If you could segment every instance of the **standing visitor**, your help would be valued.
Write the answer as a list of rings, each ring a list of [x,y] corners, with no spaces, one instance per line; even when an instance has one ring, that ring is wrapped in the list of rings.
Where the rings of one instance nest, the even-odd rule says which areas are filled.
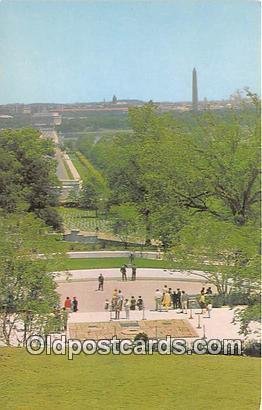
[[[173,309],[177,309],[178,307],[178,296],[176,291],[175,290],[172,294]]]
[[[177,304],[179,309],[182,309],[181,298],[181,292],[179,287],[177,290]]]
[[[144,306],[143,300],[141,296],[139,296],[137,300],[137,304],[138,310],[142,310]]]
[[[203,293],[201,293],[199,300],[199,302],[201,309],[201,313],[203,314],[204,312],[205,307],[206,309],[206,305],[205,294]]]
[[[122,300],[119,298],[117,298],[115,306],[115,319],[119,319],[120,317],[120,312],[122,309]]]
[[[129,261],[131,265],[133,265],[134,259],[135,257],[133,252],[131,252],[129,256]]]
[[[121,290],[119,290],[118,295],[119,302],[120,306],[120,310],[122,310],[123,304],[123,300],[124,298],[122,293]]]
[[[78,302],[75,296],[74,295],[72,302],[72,310],[73,312],[77,312],[78,310]]]
[[[68,313],[71,311],[71,307],[72,303],[71,299],[67,296],[65,301],[64,303],[64,307]]]
[[[126,316],[127,321],[128,320],[130,316],[130,304],[128,299],[125,299],[124,304],[124,308]]]
[[[102,274],[100,274],[98,278],[98,291],[103,291],[104,278]]]
[[[169,292],[166,292],[165,294],[164,292],[162,304],[165,310],[168,311],[168,310],[171,305],[171,298]]]
[[[155,310],[157,311],[161,311],[162,309],[161,310],[162,304],[162,296],[163,298],[162,292],[158,289],[156,289],[155,296]]]
[[[120,269],[120,270],[122,277],[122,281],[127,281],[126,269],[126,265],[123,265]]]
[[[136,267],[134,264],[132,267],[132,273],[131,280],[134,281],[136,280]]]
[[[211,301],[209,301],[206,306],[206,308],[208,316],[207,318],[211,318],[211,314],[212,306]]]
[[[134,296],[131,296],[130,303],[130,310],[136,310],[136,300]]]
[[[182,291],[181,297],[182,313],[183,313],[187,313],[188,303],[189,298],[186,292],[184,291]],[[184,311],[185,309],[185,312]]]

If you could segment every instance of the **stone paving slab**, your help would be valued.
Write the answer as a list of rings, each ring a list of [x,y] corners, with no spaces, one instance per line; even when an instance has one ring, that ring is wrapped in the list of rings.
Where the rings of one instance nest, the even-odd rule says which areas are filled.
[[[186,320],[193,328],[197,335],[195,338],[201,338],[205,335],[208,340],[213,339],[244,339],[244,336],[238,333],[240,329],[238,324],[233,324],[232,322],[234,314],[234,310],[227,307],[222,308],[214,308],[211,312],[211,318],[208,318],[206,314],[200,315],[200,328],[198,328],[198,320],[200,310],[197,309],[192,312],[193,319],[190,319],[190,312],[183,314],[178,311],[180,310],[170,310],[167,312],[157,312],[149,310],[145,310],[144,316],[146,320],[142,320],[143,316],[143,311],[130,311],[130,321],[165,320],[179,319]],[[75,324],[105,322],[110,322],[110,312],[98,312],[72,313],[69,318],[68,325]],[[121,312],[120,317],[120,321],[125,321],[125,313]],[[113,323],[120,322],[113,319]]]
[[[115,336],[120,339],[133,339],[138,333],[142,332],[147,334],[149,338],[163,338],[167,335],[177,338],[188,338],[197,337],[198,335],[196,331],[187,320],[181,319],[173,319],[169,320],[151,320],[129,321],[118,321],[83,323],[84,322],[76,323],[69,323],[68,327],[70,338],[74,338],[82,340],[89,339],[97,340],[105,338],[109,339]]]

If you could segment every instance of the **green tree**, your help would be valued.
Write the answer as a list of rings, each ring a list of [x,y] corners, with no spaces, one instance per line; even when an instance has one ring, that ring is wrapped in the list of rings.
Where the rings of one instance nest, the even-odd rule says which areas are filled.
[[[238,226],[231,222],[218,220],[211,215],[202,215],[195,215],[187,225],[180,230],[178,237],[173,249],[173,256],[176,261],[181,263],[181,267],[190,267],[195,270],[199,270],[204,271],[199,274],[216,286],[218,293],[225,294],[229,291],[229,288],[245,289],[249,291],[254,290],[258,286],[260,278],[259,255],[259,250],[260,242],[259,231],[255,225],[250,223],[243,226]]]
[[[132,204],[127,203],[117,206],[112,206],[110,213],[110,222],[113,233],[119,237],[126,247],[129,241],[140,239],[144,237],[143,223],[141,219],[141,216],[138,211],[136,207]]]
[[[8,216],[1,215],[0,234],[0,327],[2,331],[0,337],[8,346],[18,340],[18,335],[22,334],[16,330],[23,330],[21,342],[24,342],[27,336],[33,332],[44,333],[46,324],[48,323],[51,314],[59,301],[53,271],[61,269],[63,254],[59,241],[60,237],[52,233],[42,221],[35,217],[32,213],[20,214],[13,213]],[[40,254],[45,255],[40,258]]]
[[[1,173],[0,182],[0,207],[8,212],[23,208],[29,212],[33,212],[40,217],[47,223],[58,229],[61,222],[55,209],[57,202],[57,190],[58,182],[56,178],[56,162],[54,159],[54,149],[52,143],[46,140],[40,138],[39,131],[32,129],[22,129],[20,130],[4,130],[0,132],[0,155],[3,159],[0,168]]]

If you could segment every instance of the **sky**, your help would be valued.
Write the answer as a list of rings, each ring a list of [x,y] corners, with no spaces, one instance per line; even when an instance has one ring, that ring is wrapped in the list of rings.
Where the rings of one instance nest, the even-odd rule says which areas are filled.
[[[252,91],[260,93],[260,2],[252,0],[100,0],[0,0],[0,104],[10,103],[61,102],[67,103],[111,100],[114,94],[120,99],[135,99],[159,101],[191,101],[192,71],[196,66],[198,77],[198,91],[200,99],[224,99],[237,90],[248,86]]]

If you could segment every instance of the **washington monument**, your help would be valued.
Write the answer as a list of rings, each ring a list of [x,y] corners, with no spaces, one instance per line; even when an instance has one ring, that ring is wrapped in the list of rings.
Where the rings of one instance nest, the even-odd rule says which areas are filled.
[[[194,67],[192,74],[192,108],[195,113],[198,109],[198,95],[197,78],[197,73],[195,68]]]

